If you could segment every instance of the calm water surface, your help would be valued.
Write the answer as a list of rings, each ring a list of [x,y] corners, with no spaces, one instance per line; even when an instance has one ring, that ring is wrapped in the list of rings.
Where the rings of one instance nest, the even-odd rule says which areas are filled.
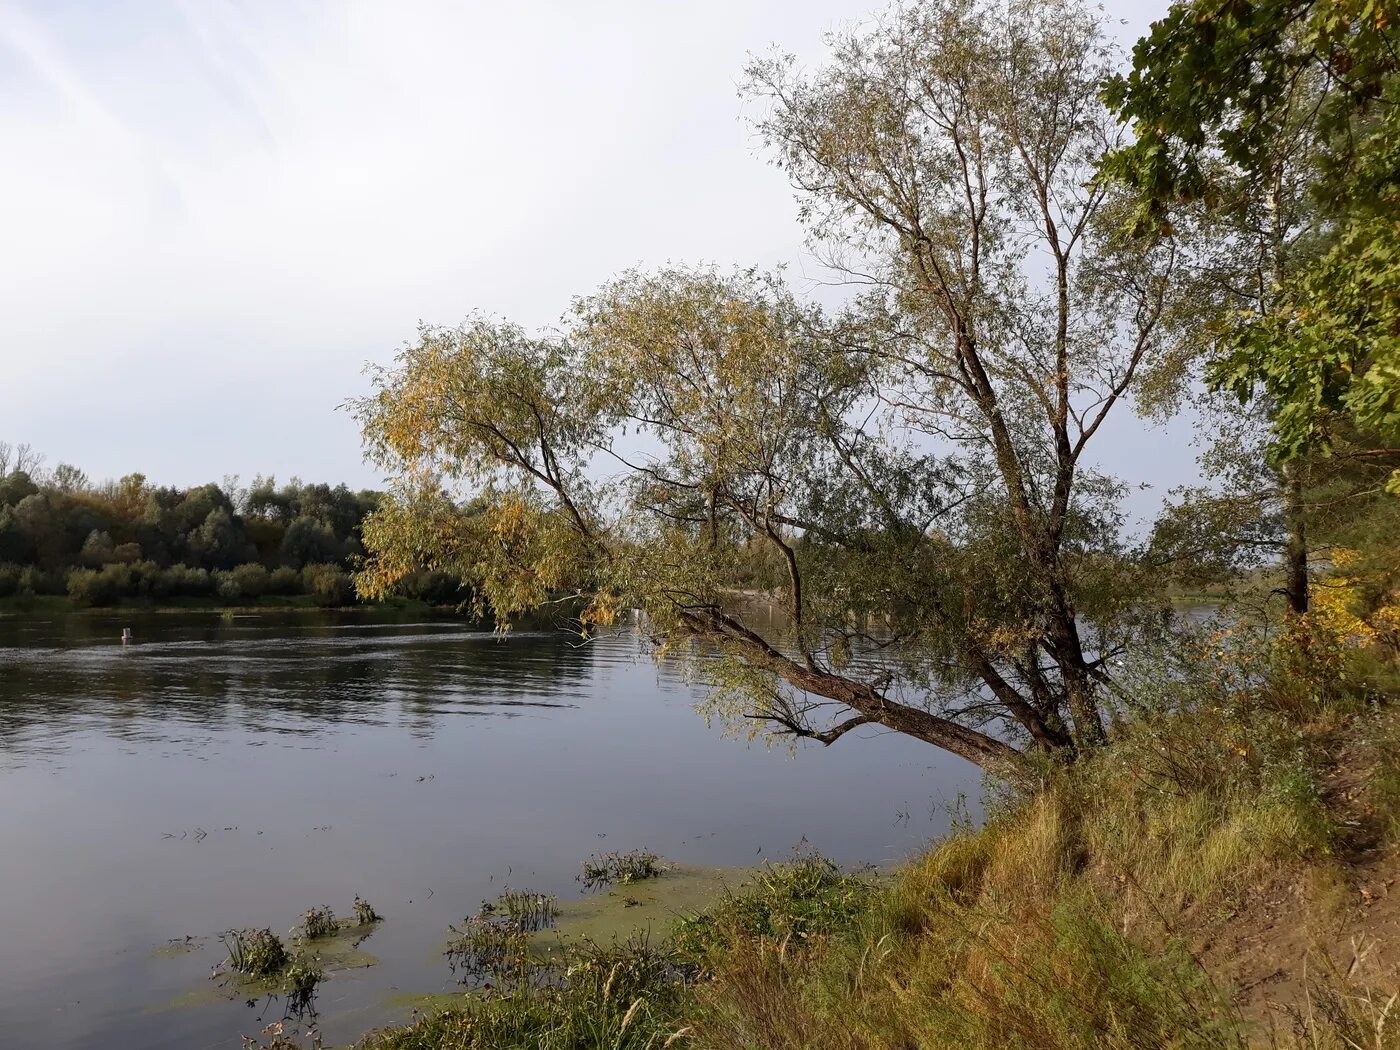
[[[454,987],[439,950],[447,929],[506,885],[576,896],[578,862],[594,850],[647,848],[679,862],[741,866],[783,857],[803,840],[843,863],[887,862],[905,855],[948,826],[945,805],[962,792],[977,794],[976,770],[914,741],[876,732],[790,755],[724,738],[695,713],[693,689],[650,662],[636,639],[623,633],[581,646],[559,634],[519,634],[502,639],[448,621],[394,622],[366,615],[86,615],[57,620],[0,618],[0,1039],[6,1050],[233,1047],[281,1014],[280,1006],[223,1000],[172,1008],[182,996],[210,990],[209,970],[224,957],[216,934],[231,927],[290,928],[305,908],[325,903],[344,915],[358,892],[387,918],[365,945],[380,965],[331,975],[319,994],[320,1027],[331,1045],[404,1015],[393,995]],[[203,947],[171,958],[155,950],[187,935]],[[136,645],[118,645],[122,626],[133,627]]]

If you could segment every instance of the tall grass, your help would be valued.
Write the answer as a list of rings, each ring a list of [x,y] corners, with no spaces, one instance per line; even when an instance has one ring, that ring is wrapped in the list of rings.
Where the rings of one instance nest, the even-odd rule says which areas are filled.
[[[491,1047],[682,1047],[707,1050],[1239,1050],[1256,1045],[1285,1050],[1400,1050],[1400,1000],[1366,988],[1351,972],[1322,974],[1283,1031],[1248,1019],[1192,948],[1193,937],[1248,903],[1249,892],[1280,878],[1297,885],[1338,868],[1356,824],[1322,788],[1355,741],[1371,741],[1361,801],[1383,821],[1400,796],[1400,730],[1386,713],[1297,667],[1297,652],[1276,658],[1253,641],[1242,645],[1239,666],[1215,640],[1202,668],[1144,675],[1136,705],[1119,713],[1110,746],[1069,766],[1032,768],[998,796],[983,827],[962,826],[885,879],[851,876],[815,855],[762,871],[741,893],[727,894],[708,913],[678,922],[671,942],[648,950],[593,949],[530,989],[511,988],[367,1041],[363,1050],[461,1050]],[[590,860],[583,882],[625,881],[618,854]]]
[[[689,990],[672,954],[641,939],[617,945],[585,945],[575,950],[553,979],[532,990],[513,989],[492,994],[464,996],[460,1006],[422,1018],[409,1025],[370,1034],[358,1044],[359,1050],[581,1050],[595,1047],[613,1050],[659,1050],[686,1044],[686,1030],[678,1015]]]

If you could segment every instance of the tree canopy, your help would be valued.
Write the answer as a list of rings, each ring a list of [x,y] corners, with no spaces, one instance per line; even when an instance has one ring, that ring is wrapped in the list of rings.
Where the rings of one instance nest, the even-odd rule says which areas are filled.
[[[1091,443],[1172,349],[1167,313],[1177,252],[1170,242],[1121,237],[1127,199],[1094,173],[1123,133],[1099,96],[1112,59],[1093,14],[1071,0],[1003,9],[967,0],[937,0],[832,37],[830,62],[809,74],[781,54],[754,61],[745,78],[761,137],[794,184],[813,248],[860,290],[834,314],[798,298],[777,274],[684,267],[625,274],[580,301],[557,332],[535,333],[480,315],[458,328],[424,328],[356,406],[371,454],[396,477],[396,494],[367,522],[364,591],[376,595],[420,565],[457,572],[506,615],[574,596],[584,631],[636,608],[666,654],[691,654],[720,716],[755,730],[831,742],[867,724],[907,733],[982,764],[1011,760],[1026,746],[1066,753],[1100,741],[1114,658],[1154,622],[1141,596],[1140,564],[1121,536],[1121,483],[1096,469]]]
[[[1199,202],[1216,215],[1238,211],[1242,196],[1264,210],[1281,211],[1299,160],[1304,163],[1301,184],[1316,212],[1306,254],[1282,270],[1264,273],[1269,296],[1217,319],[1218,352],[1211,362],[1210,379],[1243,399],[1260,396],[1271,406],[1275,458],[1290,460],[1356,437],[1382,455],[1400,439],[1400,96],[1400,59],[1394,23],[1399,10],[1391,0],[1196,0],[1176,4],[1134,50],[1133,69],[1110,80],[1107,98],[1136,130],[1136,140],[1110,158],[1105,170],[1139,191],[1139,229],[1170,224],[1184,207]]]
[[[11,457],[10,446],[0,442],[0,463],[22,463],[27,467],[0,475],[0,596],[66,593],[81,604],[109,604],[124,599],[198,599],[229,603],[248,602],[269,595],[311,595],[326,604],[343,604],[355,599],[349,576],[362,554],[360,532],[363,519],[378,504],[379,494],[295,480],[279,486],[273,479],[260,477],[245,488],[235,478],[186,489],[150,485],[144,475],[132,473],[115,482],[93,483],[81,469],[64,463],[45,471],[42,459],[25,444]],[[455,583],[448,587],[419,575],[406,579],[400,590],[456,602],[466,597]]]

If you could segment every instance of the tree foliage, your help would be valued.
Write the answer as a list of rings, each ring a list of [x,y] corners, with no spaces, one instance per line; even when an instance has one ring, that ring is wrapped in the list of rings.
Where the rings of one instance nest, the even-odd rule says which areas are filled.
[[[323,604],[344,604],[354,600],[350,574],[362,554],[359,535],[362,521],[379,500],[378,494],[297,481],[280,486],[271,478],[258,478],[245,490],[233,480],[186,489],[151,486],[142,474],[130,474],[115,482],[93,484],[79,468],[63,464],[48,473],[42,470],[43,459],[25,444],[8,458],[34,468],[34,474],[18,468],[0,477],[0,565],[7,566],[0,583],[0,594],[66,593],[81,604],[107,605],[125,598],[208,598],[227,602],[252,601],[268,594],[308,594]],[[441,588],[435,593],[443,600],[459,601]],[[0,444],[0,463],[12,447]]]
[[[1229,186],[1242,183],[1255,203],[1278,206],[1281,142],[1308,156],[1306,188],[1319,215],[1310,256],[1267,277],[1269,296],[1223,319],[1210,379],[1243,399],[1261,395],[1268,403],[1275,422],[1275,458],[1286,460],[1333,447],[1338,433],[1374,433],[1378,452],[1400,437],[1400,115],[1400,65],[1393,0],[1194,0],[1176,5],[1135,48],[1133,71],[1112,79],[1107,93],[1123,119],[1135,122],[1136,141],[1111,159],[1106,169],[1139,191],[1138,228],[1169,224],[1184,204],[1197,203],[1226,216],[1240,206]]]
[[[754,61],[745,79],[760,135],[794,184],[814,249],[863,290],[834,315],[797,298],[777,275],[681,267],[625,274],[581,301],[559,331],[537,334],[478,315],[457,329],[424,328],[356,407],[371,454],[397,477],[398,493],[367,522],[364,592],[377,595],[420,566],[458,573],[504,613],[576,597],[584,631],[637,608],[666,653],[694,655],[717,712],[737,723],[827,743],[870,724],[909,734],[983,764],[1013,759],[1024,744],[1065,752],[1099,741],[1113,657],[1148,626],[1135,559],[1121,539],[1120,484],[1094,469],[1090,443],[1171,348],[1167,311],[1175,248],[1119,237],[1125,203],[1093,175],[1120,132],[1098,95],[1112,59],[1093,16],[1074,2],[1014,6],[1014,16],[970,0],[894,8],[882,21],[832,37],[830,62],[810,75],[782,55]]]

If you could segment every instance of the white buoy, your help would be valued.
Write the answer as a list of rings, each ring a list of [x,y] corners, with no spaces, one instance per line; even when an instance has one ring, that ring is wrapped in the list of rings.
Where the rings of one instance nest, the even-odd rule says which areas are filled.
[[[131,628],[127,627],[123,629],[121,639],[122,645],[130,644],[132,640],[132,632]]]

